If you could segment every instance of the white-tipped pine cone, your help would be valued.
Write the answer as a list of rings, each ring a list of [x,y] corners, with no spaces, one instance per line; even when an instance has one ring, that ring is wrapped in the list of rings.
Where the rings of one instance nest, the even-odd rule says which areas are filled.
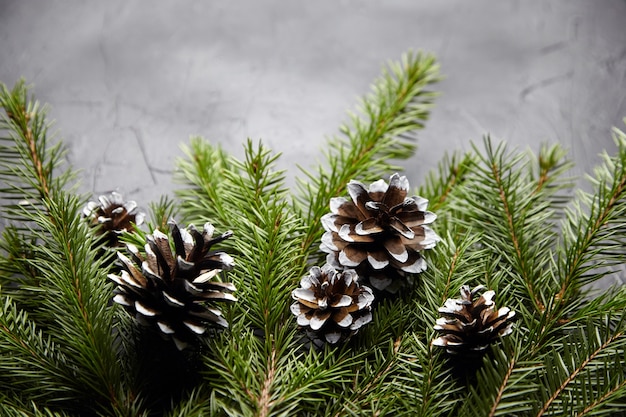
[[[421,250],[433,248],[441,238],[428,226],[436,219],[436,214],[427,211],[428,200],[417,196],[408,197],[409,185],[407,178],[396,173],[391,176],[388,184],[382,179],[373,183],[367,188],[361,182],[351,181],[347,187],[351,199],[343,197],[332,198],[330,204],[331,213],[324,215],[321,220],[326,233],[323,235],[320,249],[328,254],[327,262],[338,268],[353,268],[376,289],[383,290],[409,273],[418,273],[426,269],[426,262],[420,254]]]
[[[138,210],[137,205],[135,201],[129,201],[125,202],[120,194],[116,192],[112,192],[107,195],[102,195],[98,197],[98,201],[89,201],[83,210],[83,216],[90,219],[92,226],[100,226],[100,234],[104,235],[109,241],[109,247],[121,246],[117,237],[124,232],[130,232],[134,231],[135,226],[140,226],[143,222],[146,214]]]
[[[170,227],[173,242],[174,252],[168,236],[158,230],[147,236],[144,254],[133,245],[126,245],[133,260],[118,251],[118,256],[124,268],[120,275],[110,274],[109,278],[118,285],[115,291],[114,301],[122,306],[137,319],[140,324],[153,327],[166,339],[170,339],[174,341],[178,349],[182,350],[199,335],[205,333],[209,326],[229,327],[216,303],[233,302],[237,300],[231,293],[236,290],[233,284],[216,280],[220,271],[233,269],[234,260],[225,252],[213,250],[212,246],[232,236],[230,231],[213,238],[214,228],[210,223],[205,223],[202,234],[192,224],[186,229],[179,229],[175,223],[171,222]]]
[[[443,307],[438,310],[442,317],[437,320],[434,329],[439,332],[439,337],[433,340],[433,345],[443,347],[451,354],[474,354],[483,352],[492,343],[500,337],[508,335],[512,332],[515,312],[506,307],[497,309],[493,300],[496,293],[492,290],[486,291],[475,301],[474,296],[485,287],[481,285],[472,289],[464,284],[460,289],[461,299],[447,299]]]
[[[348,338],[372,320],[371,307],[374,297],[371,288],[359,284],[358,276],[354,270],[337,271],[331,266],[327,264],[321,268],[316,266],[310,269],[309,274],[301,278],[301,287],[292,292],[292,298],[297,301],[291,305],[291,312],[297,316],[298,325],[309,328],[314,334],[322,336],[324,340],[332,344]]]

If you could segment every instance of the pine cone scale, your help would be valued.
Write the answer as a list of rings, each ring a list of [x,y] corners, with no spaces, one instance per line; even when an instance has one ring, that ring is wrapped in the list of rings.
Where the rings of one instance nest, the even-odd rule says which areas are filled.
[[[374,237],[370,235],[374,233],[380,233],[372,229],[360,229],[361,222],[357,225],[345,224],[342,226],[337,234],[338,238],[344,241],[354,243],[354,242],[361,243],[369,243],[375,241]]]
[[[339,253],[339,261],[341,265],[349,267],[354,267],[359,265],[368,258],[368,252],[361,250],[353,245],[347,245]]]
[[[122,278],[126,280],[130,284],[142,288],[146,286],[148,282],[145,277],[138,268],[135,267],[130,259],[124,255],[118,252],[118,258],[122,263],[126,269],[125,273],[130,276],[126,278],[122,275]]]
[[[411,240],[415,239],[415,232],[396,217],[389,218],[389,226],[399,234],[407,239]]]
[[[172,326],[164,322],[158,321],[157,320],[157,324],[158,326],[161,331],[162,332],[166,334],[171,335],[175,333],[175,331]]]
[[[204,281],[200,283],[204,289],[209,289],[222,292],[226,292],[230,293],[236,291],[236,287],[231,283],[212,281]]]
[[[359,236],[369,236],[369,239],[367,241],[371,242],[375,241],[373,237],[368,235],[380,233],[384,231],[383,227],[379,226],[377,218],[371,217],[358,223],[354,228],[354,232]]]
[[[337,308],[350,306],[353,302],[353,298],[351,296],[347,295],[340,295],[342,296],[337,299],[337,301],[330,304],[331,307]]]
[[[350,331],[355,331],[359,329],[364,325],[372,321],[372,315],[371,311],[357,317],[350,326]]]
[[[386,240],[385,239],[384,246],[388,253],[397,261],[401,263],[404,263],[408,261],[409,255],[406,245],[404,245],[401,238],[397,236],[394,237]]]
[[[151,250],[148,259],[152,261],[151,266],[154,271],[155,264],[158,269],[159,275],[163,276],[168,280],[174,272],[176,266],[176,262],[169,245],[169,240],[167,236],[156,229],[152,236],[147,236],[148,244]]]
[[[339,326],[344,328],[348,327],[352,324],[353,320],[353,318],[350,314],[350,312],[348,308],[344,307],[345,308],[342,308],[337,312],[333,314],[333,321]]]
[[[158,311],[153,309],[139,301],[135,301],[134,305],[137,312],[144,316],[149,317],[153,317],[157,315]]]
[[[163,298],[168,305],[175,308],[183,308],[185,307],[185,303],[168,294],[167,292],[163,291],[162,294],[163,294]]]
[[[331,311],[317,311],[312,313],[312,315],[310,319],[309,326],[310,326],[312,330],[318,330],[325,324],[327,320],[331,317],[332,313]]]
[[[386,250],[372,250],[366,252],[369,263],[373,269],[377,270],[382,269],[389,265],[390,259]]]
[[[370,198],[367,191],[362,183],[355,181],[350,181],[347,186],[348,191],[351,197],[354,204],[360,212],[360,218],[363,219],[370,217],[370,210],[366,206],[367,202],[369,202]]]
[[[237,298],[232,295],[233,294],[215,291],[211,291],[213,292],[199,292],[196,296],[205,300],[220,300],[225,301],[236,302]]]
[[[330,208],[332,213],[336,215],[340,216],[346,219],[352,219],[360,217],[361,213],[354,203],[350,200],[344,197],[333,197],[330,201]]]
[[[404,176],[400,176],[396,175],[391,177],[390,180],[389,185],[385,193],[383,201],[386,206],[391,207],[395,206],[404,202],[408,194],[409,188],[409,184],[408,179]]]

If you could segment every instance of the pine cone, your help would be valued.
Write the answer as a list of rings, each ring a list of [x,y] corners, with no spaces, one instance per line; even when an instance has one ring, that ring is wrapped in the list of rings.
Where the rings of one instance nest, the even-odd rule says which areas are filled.
[[[120,275],[110,274],[109,278],[118,285],[113,300],[135,316],[139,323],[156,328],[165,339],[172,339],[179,350],[183,349],[193,340],[207,330],[209,324],[228,328],[228,324],[214,304],[218,302],[233,302],[237,300],[231,293],[236,290],[233,284],[213,280],[223,270],[231,270],[234,265],[233,259],[225,252],[210,250],[213,245],[232,236],[230,231],[213,238],[214,228],[210,223],[206,223],[201,234],[192,224],[186,229],[180,229],[172,222],[170,228],[175,250],[173,254],[168,236],[158,230],[147,236],[144,255],[133,245],[127,245],[133,261],[118,251],[118,256],[124,268]]]
[[[407,197],[409,186],[407,178],[396,173],[390,177],[389,185],[382,179],[371,184],[368,189],[360,182],[352,181],[347,185],[351,200],[343,197],[332,198],[330,204],[331,212],[321,218],[325,232],[320,249],[329,254],[326,261],[337,268],[354,268],[360,276],[366,277],[372,286],[380,290],[394,288],[389,284],[401,282],[406,273],[417,273],[426,269],[426,264],[419,251],[433,247],[440,239],[438,235],[426,225],[432,223],[436,218],[436,214],[426,211],[428,200],[417,196]]]
[[[468,285],[463,285],[460,291],[462,299],[448,299],[438,312],[443,316],[437,320],[434,329],[439,332],[440,336],[432,341],[433,345],[443,347],[451,354],[474,354],[483,352],[487,347],[499,337],[506,336],[512,332],[515,312],[506,307],[496,310],[494,300],[495,292],[491,290],[485,292],[474,302],[474,296],[485,287],[481,285],[471,290]]]
[[[108,247],[117,247],[121,246],[118,237],[124,232],[131,232],[135,230],[135,226],[141,225],[144,221],[145,213],[138,211],[136,201],[131,201],[125,202],[120,194],[116,192],[112,192],[108,195],[102,195],[98,197],[98,202],[93,201],[89,201],[83,210],[83,216],[90,219],[92,227],[100,226],[99,233],[106,237],[109,242]]]
[[[357,332],[364,325],[372,321],[371,307],[374,297],[371,288],[359,284],[358,276],[354,270],[338,271],[328,264],[320,268],[316,266],[310,269],[309,274],[301,278],[301,288],[295,289],[292,293],[292,298],[297,301],[291,305],[291,312],[297,316],[298,325],[310,328],[314,334],[322,334],[326,341],[333,344],[346,339]]]

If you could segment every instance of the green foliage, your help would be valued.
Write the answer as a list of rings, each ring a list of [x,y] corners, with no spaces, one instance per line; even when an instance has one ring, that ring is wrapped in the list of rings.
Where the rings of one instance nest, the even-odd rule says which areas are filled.
[[[350,113],[350,123],[340,127],[341,137],[334,137],[327,141],[324,152],[325,160],[313,173],[302,169],[305,178],[299,181],[300,192],[297,206],[310,226],[303,244],[305,249],[319,241],[321,234],[320,219],[327,211],[329,198],[343,194],[346,184],[352,179],[358,178],[365,183],[372,182],[401,168],[391,163],[395,159],[406,159],[415,153],[415,131],[423,127],[437,94],[430,90],[432,84],[440,80],[438,68],[433,57],[409,52],[398,62],[391,62],[384,68],[381,77],[373,83],[371,93],[365,97],[355,113]]]
[[[4,174],[1,192],[7,203],[3,206],[9,221],[0,246],[6,254],[0,260],[0,276],[2,311],[0,318],[0,361],[3,365],[0,386],[7,397],[26,402],[39,401],[46,406],[55,406],[62,410],[85,413],[89,410],[124,414],[132,408],[117,357],[114,333],[114,310],[109,307],[111,286],[106,280],[107,270],[95,239],[78,214],[86,200],[65,190],[68,181],[74,174],[70,171],[61,172],[57,177],[53,171],[60,165],[62,153],[60,145],[48,146],[45,112],[27,98],[27,88],[19,82],[13,91],[1,87],[0,100],[5,110],[1,134],[3,143],[14,143],[1,148]]]
[[[238,302],[223,310],[230,325],[227,331],[212,332],[192,352],[180,352],[142,328],[110,302],[113,286],[105,277],[115,265],[79,213],[86,199],[71,191],[72,170],[62,169],[63,147],[48,140],[44,109],[29,100],[22,82],[11,91],[2,86],[0,101],[5,112],[0,127],[0,194],[7,223],[0,244],[0,414],[10,416],[335,416],[552,416],[594,416],[623,415],[626,401],[625,330],[626,289],[616,287],[597,294],[591,287],[601,278],[620,270],[626,257],[626,135],[615,129],[616,155],[606,156],[590,178],[591,192],[574,191],[566,152],[557,145],[543,147],[536,153],[511,149],[488,138],[465,154],[452,153],[416,188],[438,217],[434,227],[443,240],[425,255],[428,266],[401,294],[380,298],[374,303],[373,320],[342,346],[317,345],[299,329],[290,310],[291,292],[310,267],[324,263],[318,247],[322,229],[319,218],[329,211],[329,199],[346,194],[346,184],[354,178],[366,183],[388,176],[399,168],[393,164],[415,153],[415,130],[422,127],[433,101],[432,83],[440,79],[432,57],[411,53],[388,66],[339,136],[329,140],[319,166],[303,173],[295,193],[286,186],[285,173],[274,168],[279,156],[259,142],[247,141],[242,161],[200,138],[192,138],[177,165],[177,199],[166,197],[151,205],[151,217],[145,228],[122,239],[141,247],[154,229],[166,230],[168,219],[200,226],[209,221],[221,232],[231,229],[236,235],[220,244],[235,257],[236,268],[223,277],[236,285]],[[452,357],[431,344],[439,308],[464,285],[484,285],[496,292],[495,304],[516,310],[515,332],[475,358]]]

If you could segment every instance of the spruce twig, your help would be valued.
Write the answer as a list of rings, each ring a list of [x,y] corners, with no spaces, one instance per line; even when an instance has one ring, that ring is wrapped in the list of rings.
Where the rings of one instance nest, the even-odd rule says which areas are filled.
[[[110,291],[102,261],[97,261],[98,246],[78,214],[85,201],[81,197],[69,194],[64,188],[74,173],[70,170],[56,174],[53,170],[61,164],[63,152],[60,144],[48,146],[46,112],[27,99],[27,89],[21,81],[11,92],[3,84],[0,89],[0,102],[6,113],[1,126],[3,141],[9,144],[2,148],[2,178],[7,185],[1,190],[13,200],[18,199],[19,204],[4,206],[13,223],[19,224],[19,235],[15,226],[5,232],[7,253],[17,255],[3,258],[3,268],[16,274],[22,271],[28,272],[30,278],[10,275],[2,278],[9,288],[15,287],[15,283],[27,284],[11,290],[7,295],[14,294],[22,303],[16,309],[27,308],[30,319],[20,318],[34,333],[54,343],[41,352],[31,349],[29,355],[38,355],[40,360],[35,362],[60,390],[64,389],[70,395],[47,399],[44,405],[63,404],[62,409],[84,412],[88,409],[113,410],[118,413],[132,409],[133,394],[127,396],[114,348],[115,344],[112,331],[113,310],[107,309]],[[0,381],[9,392],[36,399],[40,394],[33,396],[30,388],[15,391],[15,384],[7,379]],[[23,240],[23,249],[17,251],[10,244],[19,236]],[[24,368],[15,371],[27,381],[30,369]],[[0,332],[9,339],[15,336],[15,332]],[[61,366],[58,358],[63,358]]]
[[[358,113],[350,113],[350,124],[343,125],[340,129],[343,137],[329,140],[324,154],[326,161],[320,165],[316,172],[302,171],[306,179],[300,179],[298,183],[300,189],[299,206],[303,210],[302,215],[310,226],[302,245],[303,251],[308,252],[311,245],[318,241],[321,235],[320,218],[327,210],[329,198],[341,195],[349,181],[356,178],[365,182],[370,182],[387,175],[398,167],[391,164],[391,160],[409,158],[416,149],[414,132],[422,127],[429,114],[436,94],[429,90],[434,82],[441,80],[433,57],[416,53],[406,53],[399,62],[393,62],[383,69],[383,75],[372,85],[372,93],[363,99]]]

